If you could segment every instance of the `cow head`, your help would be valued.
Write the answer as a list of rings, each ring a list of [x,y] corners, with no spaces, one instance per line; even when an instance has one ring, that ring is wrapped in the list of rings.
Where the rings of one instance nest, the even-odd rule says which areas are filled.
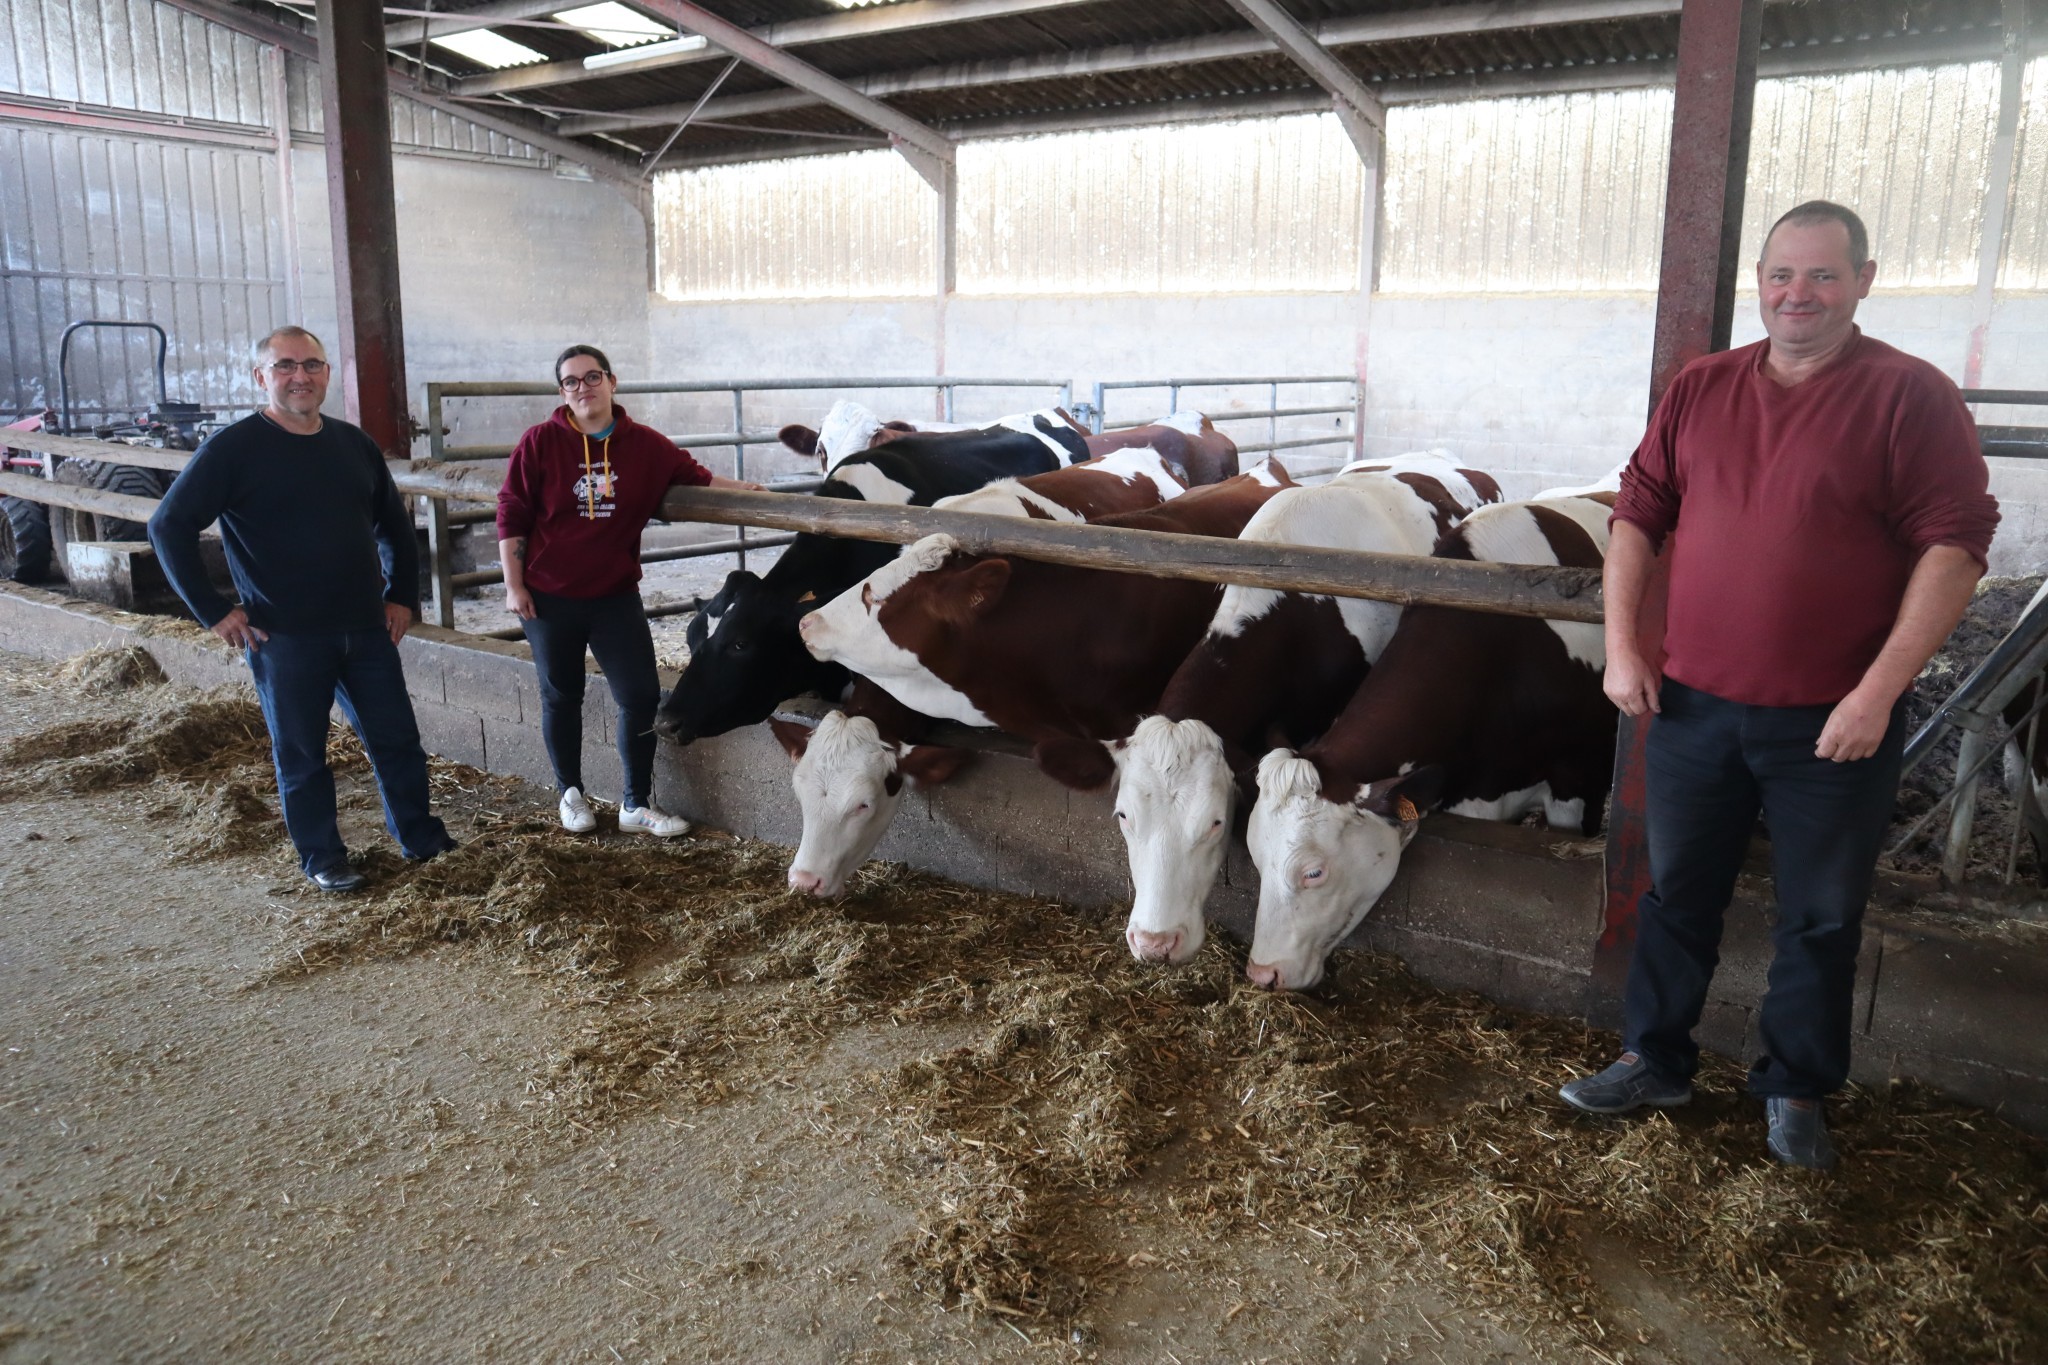
[[[1417,832],[1423,812],[1439,800],[1444,773],[1432,766],[1356,788],[1348,799],[1333,800],[1316,765],[1285,748],[1267,753],[1258,768],[1259,795],[1250,817],[1247,841],[1261,880],[1255,934],[1246,974],[1255,984],[1274,989],[1307,989],[1321,978],[1329,952],[1356,927],[1394,878],[1402,851]]]
[[[792,600],[749,571],[731,573],[718,594],[702,608],[686,630],[691,659],[673,691],[661,703],[654,726],[659,735],[681,745],[766,719],[777,702],[804,691],[830,685],[834,678],[804,651],[795,631],[796,617],[811,604]]]
[[[816,453],[822,456],[828,470],[840,461],[877,443],[876,438],[886,425],[878,415],[859,403],[842,399],[834,404],[820,424],[815,445]]]
[[[772,719],[769,726],[795,763],[793,783],[803,816],[802,840],[788,871],[790,889],[822,897],[840,896],[852,872],[867,859],[891,822],[906,784],[934,785],[950,778],[969,757],[965,750],[933,746],[916,746],[883,740],[873,720],[834,711],[822,718],[814,729],[790,721]]]
[[[1078,740],[1036,746],[1038,765],[1064,784],[1081,789],[1096,789],[1116,777],[1115,819],[1126,846],[1134,893],[1125,941],[1137,960],[1178,964],[1190,960],[1205,943],[1204,905],[1227,852],[1236,786],[1219,736],[1200,721],[1176,721],[1155,715],[1143,719],[1129,738],[1109,744]]]
[[[1008,583],[1009,561],[962,556],[950,535],[925,536],[903,550],[900,556],[798,622],[801,641],[815,659],[843,666],[874,681],[905,704],[925,715],[985,726],[991,723],[967,698],[939,679],[925,663],[945,649],[952,637],[995,606]]]

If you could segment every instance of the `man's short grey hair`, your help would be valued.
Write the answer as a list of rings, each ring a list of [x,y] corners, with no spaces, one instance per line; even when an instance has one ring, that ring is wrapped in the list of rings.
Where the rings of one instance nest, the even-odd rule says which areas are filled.
[[[1771,237],[1779,227],[1789,223],[1802,226],[1810,226],[1830,222],[1842,223],[1848,234],[1849,260],[1853,269],[1860,271],[1870,258],[1867,229],[1859,216],[1847,207],[1826,200],[1812,200],[1798,205],[1781,215],[1766,234],[1760,256],[1766,254]]]
[[[252,350],[253,359],[260,365],[274,359],[274,343],[281,338],[296,338],[308,341],[319,347],[324,355],[325,346],[319,337],[301,326],[288,324],[277,327],[256,342]]]

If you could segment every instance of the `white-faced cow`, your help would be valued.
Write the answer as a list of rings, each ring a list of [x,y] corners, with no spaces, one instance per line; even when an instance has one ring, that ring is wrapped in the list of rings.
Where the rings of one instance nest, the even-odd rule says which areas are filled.
[[[928,786],[947,781],[969,758],[966,750],[920,743],[932,725],[930,718],[911,711],[867,680],[856,678],[842,709],[827,713],[815,727],[772,717],[770,727],[795,764],[793,783],[803,818],[801,841],[787,873],[790,889],[824,897],[840,896],[851,873],[867,859],[891,822],[906,786]]]
[[[1601,689],[1604,649],[1601,627],[1429,606],[1408,607],[1379,659],[1329,731],[1302,750],[1276,749],[1261,759],[1247,842],[1261,879],[1256,931],[1247,974],[1256,985],[1302,989],[1320,980],[1327,955],[1360,921],[1389,884],[1425,810],[1440,804],[1454,813],[1511,822],[1540,809],[1553,827],[1588,832],[1597,827],[1611,779],[1616,713]],[[1600,500],[1571,498],[1482,507],[1441,540],[1440,557],[1598,569],[1603,564],[1610,508]]]
[[[1220,871],[1239,784],[1260,753],[1276,744],[1301,745],[1323,732],[1356,689],[1398,625],[1400,607],[1384,602],[1233,586],[1226,589],[1208,631],[1167,683],[1157,709],[1129,737],[1104,746],[1077,741],[1039,747],[1041,766],[1059,781],[1086,790],[1117,782],[1116,820],[1127,847],[1134,897],[1125,939],[1139,959],[1185,963],[1205,942],[1203,906]],[[1490,477],[1432,453],[1350,465],[1325,486],[1288,489],[1259,509],[1239,539],[1426,557],[1444,532],[1476,507],[1499,499],[1498,486]]]
[[[1149,447],[1157,451],[1190,487],[1216,483],[1239,474],[1239,453],[1234,441],[1219,431],[1205,414],[1182,410],[1140,426],[1085,437],[1090,453],[1098,456],[1129,448]]]
[[[691,659],[673,692],[662,703],[655,721],[656,732],[680,744],[765,720],[778,702],[809,690],[835,696],[848,685],[845,669],[820,663],[804,650],[795,630],[798,617],[889,561],[896,552],[893,546],[806,533],[792,542],[765,576],[735,571],[687,628]],[[845,458],[825,479],[817,495],[892,504],[929,505],[945,497],[970,492],[1000,478],[1044,473],[1088,457],[1079,432],[1055,415],[1044,412],[1009,418],[982,430],[937,437],[914,435]]]
[[[892,819],[905,785],[929,786],[945,780],[960,766],[964,751],[922,744],[932,719],[909,709],[866,679],[856,676],[842,711],[831,712],[814,732],[796,722],[770,720],[771,727],[796,764],[793,782],[803,817],[803,837],[788,874],[792,889],[824,896],[839,895],[852,871],[867,858]],[[1153,451],[1131,450],[1028,478],[1000,480],[974,492],[942,500],[937,507],[985,514],[1075,522],[1096,516],[1154,506],[1184,491]]]
[[[949,536],[937,535],[908,546],[897,559],[804,618],[799,630],[811,652],[867,676],[918,712],[976,725],[997,725],[1025,739],[1119,738],[1155,705],[1160,690],[1213,615],[1220,589],[1214,585],[1026,560],[963,554]],[[1187,492],[1155,509],[1103,518],[1099,525],[1234,538],[1258,508],[1283,486],[1284,473],[1250,474]]]
[[[980,429],[959,424],[927,422],[920,426],[900,419],[885,420],[858,402],[843,399],[837,400],[816,429],[800,424],[787,424],[776,433],[783,444],[799,454],[822,459],[827,471],[850,455],[914,434],[939,435]]]
[[[1027,737],[1055,734],[1064,723],[1129,724],[1117,717],[1145,707],[1185,640],[1175,634],[1197,632],[1208,606],[1187,602],[1205,586],[1083,569],[1046,573],[1060,566],[962,556],[948,536],[930,536],[906,549],[899,559],[835,601],[846,626],[872,639],[845,641],[853,656],[878,659],[901,648],[867,612],[863,600],[894,599],[889,618],[910,637],[944,645],[949,655],[964,655],[1013,631],[1042,644],[1051,637],[1092,644],[1065,656],[1073,667],[1017,680],[1030,694],[1023,708],[988,699],[1005,723]],[[798,793],[805,815],[804,848],[818,850],[792,864],[791,885],[808,890],[839,884],[878,839],[896,803],[886,784],[909,773],[902,760],[913,758],[928,771],[914,775],[929,785],[937,756],[918,754],[913,741],[924,734],[901,719],[941,716],[984,726],[992,722],[947,683],[897,668],[887,682],[860,674],[857,688],[880,684],[901,692],[910,709],[880,720],[875,730],[841,730],[832,749],[808,751]],[[1271,469],[1180,496],[1151,512],[1107,516],[1101,524],[1228,536],[1283,482],[1284,471]],[[801,627],[830,657],[833,633],[824,616],[814,612]],[[841,794],[831,801],[806,795],[801,782]],[[961,684],[979,694],[983,674],[970,667]],[[1047,708],[1049,730],[1027,714],[1038,703]],[[968,617],[953,618],[966,580]],[[1003,590],[989,596],[990,575],[1003,574]],[[840,819],[842,830],[823,829],[819,820]],[[828,864],[827,849],[850,861]],[[1062,692],[1040,686],[1050,676]],[[922,620],[927,609],[947,620]]]

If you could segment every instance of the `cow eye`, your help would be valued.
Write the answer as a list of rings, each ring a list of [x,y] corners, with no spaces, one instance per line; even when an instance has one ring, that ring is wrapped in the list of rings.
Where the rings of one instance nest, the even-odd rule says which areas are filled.
[[[1326,869],[1320,865],[1304,870],[1301,876],[1301,881],[1304,886],[1312,886],[1320,884],[1325,876]]]
[[[867,801],[861,801],[855,809],[857,813],[861,813],[866,812],[871,809],[871,803]]]
[[[1116,819],[1120,822],[1127,823],[1129,819],[1128,814],[1121,810],[1116,811]]]

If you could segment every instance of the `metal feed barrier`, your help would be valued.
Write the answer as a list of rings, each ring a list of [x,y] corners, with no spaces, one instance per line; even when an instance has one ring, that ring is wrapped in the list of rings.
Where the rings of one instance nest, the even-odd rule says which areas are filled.
[[[1179,411],[1183,390],[1265,389],[1266,408],[1246,410],[1200,408],[1220,429],[1259,420],[1266,424],[1265,441],[1248,440],[1227,429],[1242,455],[1341,445],[1349,452],[1322,465],[1288,470],[1297,478],[1328,473],[1363,454],[1363,390],[1355,374],[1331,376],[1194,378],[1097,382],[1093,387],[1093,401],[1084,414],[1092,431],[1100,435],[1110,423],[1107,410],[1112,392],[1163,389],[1168,393],[1167,412]],[[1350,417],[1348,428],[1341,426],[1331,434],[1280,439],[1279,420],[1342,414]],[[1318,404],[1312,401],[1281,407],[1281,389],[1314,386],[1346,386],[1350,396],[1346,402]],[[1122,426],[1134,425],[1158,414],[1118,422]]]
[[[689,450],[732,449],[736,479],[746,479],[746,447],[781,444],[775,432],[746,429],[747,395],[789,392],[928,389],[933,391],[940,421],[954,422],[959,389],[1051,389],[1060,407],[1072,405],[1071,380],[933,377],[747,380],[718,383],[639,381],[619,383],[618,394],[729,394],[732,425],[725,431],[671,434],[670,439]],[[424,503],[431,599],[429,620],[440,627],[454,629],[454,596],[460,590],[503,582],[502,568],[454,573],[449,559],[452,527],[492,520],[495,512],[484,508],[450,511],[446,499],[426,497]],[[425,385],[429,458],[435,461],[478,461],[509,458],[511,445],[450,445],[446,444],[445,400],[499,397],[549,397],[558,394],[556,387],[536,382],[432,382]],[[642,551],[642,564],[731,554],[743,571],[748,549],[766,549],[790,543],[794,535],[749,538],[743,525],[728,540],[709,544]],[[650,618],[696,610],[694,600],[649,608]],[[519,630],[482,632],[497,638],[518,638]],[[784,486],[787,492],[815,487],[814,480]]]

